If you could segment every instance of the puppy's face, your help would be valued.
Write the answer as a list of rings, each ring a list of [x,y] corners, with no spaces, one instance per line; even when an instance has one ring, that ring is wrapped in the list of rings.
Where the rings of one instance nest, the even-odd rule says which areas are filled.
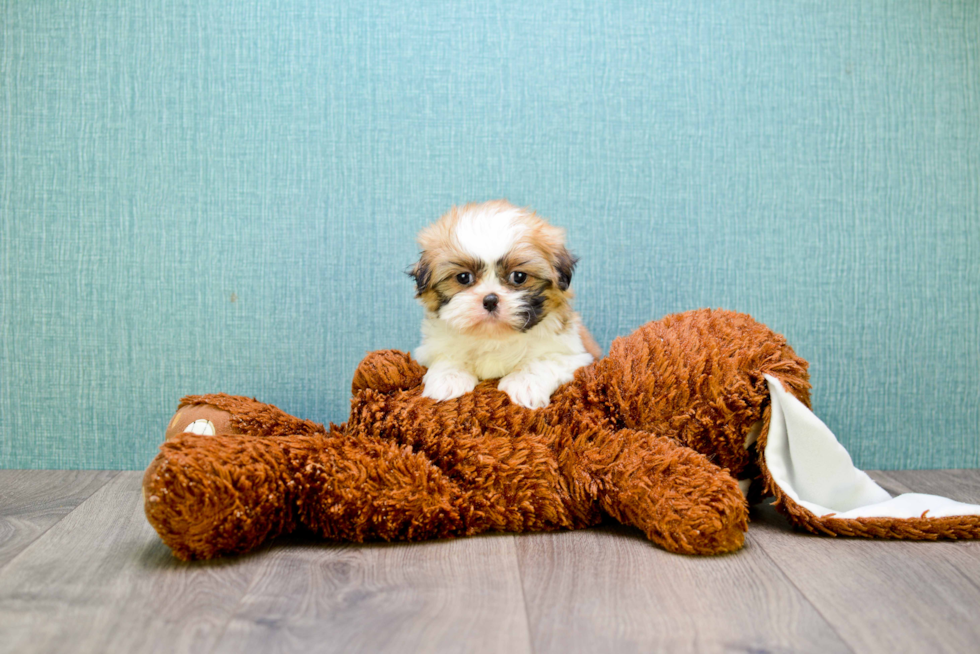
[[[418,241],[422,251],[420,259],[410,273],[416,280],[417,297],[429,313],[461,332],[475,336],[492,337],[529,331],[549,315],[565,320],[571,314],[569,286],[576,261],[564,247],[564,230],[549,225],[535,214],[502,201],[453,208],[435,223],[419,233]]]

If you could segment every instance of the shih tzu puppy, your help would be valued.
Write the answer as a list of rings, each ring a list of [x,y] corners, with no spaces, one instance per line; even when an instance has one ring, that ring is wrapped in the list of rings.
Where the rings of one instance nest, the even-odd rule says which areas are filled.
[[[429,369],[424,377],[423,396],[444,401],[472,391],[479,380],[499,378],[498,386],[514,403],[530,408],[546,407],[555,388],[572,379],[575,370],[592,362],[601,352],[570,305],[573,295],[569,287],[576,260],[564,246],[564,231],[548,224],[534,213],[501,200],[455,207],[417,235],[422,255],[411,271],[416,283],[416,296],[425,309],[421,345],[415,350],[415,358]]]

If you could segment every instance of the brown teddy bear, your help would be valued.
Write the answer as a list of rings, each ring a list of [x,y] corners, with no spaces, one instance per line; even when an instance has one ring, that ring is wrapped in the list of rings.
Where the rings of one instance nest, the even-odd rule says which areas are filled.
[[[424,368],[400,351],[371,352],[355,371],[350,420],[326,428],[253,400],[221,394],[185,397],[168,428],[166,441],[146,472],[143,483],[146,515],[165,543],[183,560],[249,551],[271,538],[302,527],[333,541],[414,540],[466,536],[488,531],[534,531],[579,528],[597,524],[606,516],[641,529],[649,539],[673,553],[712,554],[734,551],[743,545],[749,499],[771,496],[791,521],[818,533],[913,538],[976,538],[980,533],[980,516],[854,517],[826,515],[789,482],[777,483],[767,466],[767,442],[774,411],[770,389],[781,388],[780,431],[791,422],[792,404],[809,407],[807,364],[780,337],[745,314],[701,310],[665,317],[613,342],[609,355],[576,372],[575,379],[556,390],[548,407],[533,411],[516,405],[489,380],[460,398],[439,403],[420,395]],[[778,477],[787,477],[785,461],[780,461]],[[791,467],[787,478],[806,477]]]

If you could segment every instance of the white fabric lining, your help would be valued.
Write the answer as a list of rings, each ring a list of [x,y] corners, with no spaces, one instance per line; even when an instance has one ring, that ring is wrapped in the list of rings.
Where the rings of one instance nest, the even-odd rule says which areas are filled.
[[[819,517],[833,515],[837,518],[880,517],[898,518],[943,517],[969,515],[980,515],[980,505],[965,504],[940,496],[912,493],[893,497],[872,480],[866,473],[856,468],[849,454],[826,425],[793,395],[786,391],[777,379],[767,375],[766,379],[770,390],[772,411],[765,453],[766,465],[775,483],[795,502]]]

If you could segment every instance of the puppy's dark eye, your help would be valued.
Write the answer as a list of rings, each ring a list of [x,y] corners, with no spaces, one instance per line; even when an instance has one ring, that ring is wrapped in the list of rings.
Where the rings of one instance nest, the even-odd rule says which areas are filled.
[[[520,285],[524,283],[527,279],[527,274],[523,272],[518,271],[510,272],[509,280],[512,284],[516,285]]]
[[[473,277],[471,273],[460,273],[456,275],[456,281],[460,284],[465,286],[471,284],[473,280]]]

